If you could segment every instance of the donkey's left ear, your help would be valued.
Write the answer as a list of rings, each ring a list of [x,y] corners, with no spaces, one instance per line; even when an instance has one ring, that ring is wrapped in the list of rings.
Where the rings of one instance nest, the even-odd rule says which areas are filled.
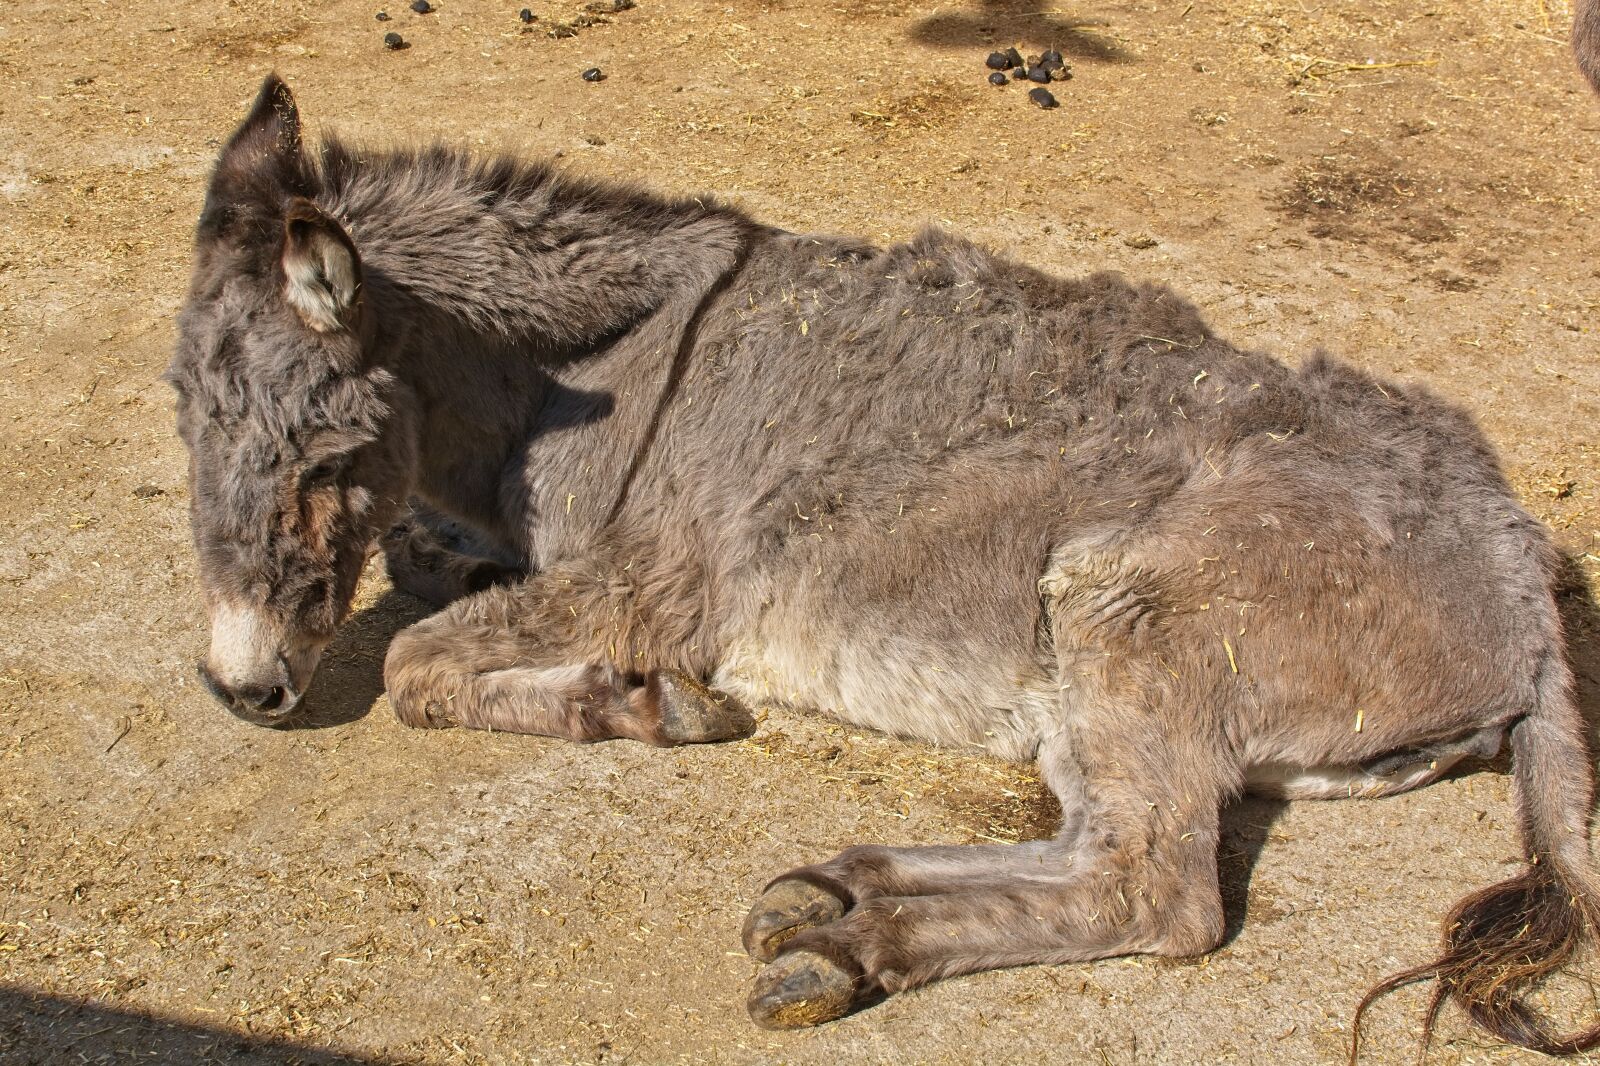
[[[285,281],[284,296],[306,324],[318,332],[334,332],[349,328],[361,286],[361,265],[355,246],[342,227],[309,200],[297,198],[286,207],[284,218],[285,236],[282,263]]]

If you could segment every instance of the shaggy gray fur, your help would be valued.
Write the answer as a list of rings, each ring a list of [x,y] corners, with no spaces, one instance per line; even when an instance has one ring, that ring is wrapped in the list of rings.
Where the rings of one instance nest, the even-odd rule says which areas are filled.
[[[371,152],[329,141],[307,159],[288,90],[273,79],[218,164],[199,233],[195,279],[171,373],[194,466],[196,539],[209,598],[232,612],[218,641],[261,650],[259,671],[237,651],[213,672],[223,697],[300,681],[269,665],[278,642],[321,640],[347,608],[362,555],[415,497],[474,531],[491,563],[449,551],[432,522],[403,524],[384,539],[397,582],[454,604],[396,637],[385,670],[393,707],[405,722],[676,743],[740,735],[750,724],[737,699],[791,703],[896,733],[1035,760],[1064,807],[1057,838],[1014,847],[857,849],[776,880],[750,914],[745,944],[769,964],[750,1000],[756,1021],[773,1027],[821,1022],[883,994],[987,967],[1143,952],[1185,956],[1212,949],[1224,931],[1216,868],[1219,808],[1249,786],[1293,796],[1382,795],[1417,786],[1511,732],[1532,880],[1479,894],[1538,923],[1593,906],[1585,846],[1591,782],[1551,589],[1557,558],[1543,529],[1518,506],[1485,439],[1464,413],[1420,388],[1380,380],[1321,355],[1297,369],[1226,343],[1171,290],[1106,274],[1058,280],[935,230],[892,248],[768,228],[718,204],[578,182],[536,166],[449,151]],[[1491,983],[1474,1015],[1509,1040],[1553,1047],[1542,1021],[1504,1021],[1507,988]],[[1529,930],[1460,921],[1476,947],[1515,953]],[[1448,954],[1433,969],[1462,997],[1475,963],[1450,971]]]
[[[1595,90],[1600,92],[1600,0],[1575,0],[1573,11],[1572,43],[1579,68]]]

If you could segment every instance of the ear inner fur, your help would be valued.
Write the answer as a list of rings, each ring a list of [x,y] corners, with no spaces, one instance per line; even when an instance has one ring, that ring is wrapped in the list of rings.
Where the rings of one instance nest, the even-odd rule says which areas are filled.
[[[346,328],[345,316],[356,303],[360,290],[360,260],[352,241],[338,224],[305,199],[296,198],[285,212],[285,239],[282,263],[285,280],[284,296],[308,326],[319,332],[333,332]]]

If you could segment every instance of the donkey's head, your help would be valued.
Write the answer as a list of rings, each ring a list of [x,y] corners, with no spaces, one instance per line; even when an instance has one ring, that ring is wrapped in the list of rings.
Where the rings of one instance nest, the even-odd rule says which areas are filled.
[[[363,299],[361,262],[350,235],[314,202],[319,178],[302,154],[298,116],[288,87],[269,76],[246,120],[223,150],[212,178],[197,232],[194,273],[168,378],[177,391],[178,430],[189,451],[192,529],[211,626],[211,649],[199,672],[213,694],[240,717],[263,724],[282,722],[294,711],[333,632],[349,609],[367,550],[406,498],[415,468],[414,400],[408,389],[375,359],[373,311]]]

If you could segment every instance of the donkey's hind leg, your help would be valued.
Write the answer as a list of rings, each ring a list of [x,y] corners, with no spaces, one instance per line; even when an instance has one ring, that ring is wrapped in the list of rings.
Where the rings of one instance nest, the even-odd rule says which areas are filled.
[[[1059,884],[1080,875],[1074,860],[1084,840],[1086,813],[1081,778],[1060,737],[1045,745],[1038,760],[1062,809],[1061,826],[1054,838],[1012,844],[899,847],[879,845],[853,845],[826,862],[796,868],[770,881],[748,913],[741,936],[748,955],[770,962],[792,936],[841,917],[848,909],[869,899],[1012,888],[1020,883]]]
[[[741,936],[746,952],[760,961],[772,961],[793,936],[837,919],[862,902],[884,896],[900,897],[1011,887],[1018,883],[1058,884],[1074,876],[1075,841],[1063,835],[1056,838],[1009,845],[974,845],[903,847],[864,845],[851,846],[826,862],[795,868],[770,882],[748,912]]]
[[[385,680],[396,715],[406,724],[423,727],[459,726],[554,736],[579,741],[625,738],[660,746],[719,741],[747,735],[755,728],[751,714],[734,698],[712,690],[676,666],[641,662],[624,671],[609,654],[608,622],[607,582],[575,580],[570,574],[542,575],[512,587],[494,587],[471,596],[401,632],[392,642],[385,664]]]
[[[392,584],[438,607],[494,585],[507,584],[522,578],[524,571],[511,560],[474,537],[470,531],[437,512],[413,501],[409,513],[380,540]]]
[[[1137,952],[1189,957],[1218,944],[1225,924],[1216,870],[1220,809],[1241,788],[1240,768],[1221,725],[1226,668],[1206,659],[1211,644],[1176,638],[1163,623],[1163,589],[1151,572],[1090,560],[1088,565],[1041,584],[1058,661],[1061,713],[1058,730],[1040,745],[1040,770],[1063,804],[1063,828],[1055,839],[1008,847],[851,849],[829,862],[792,871],[769,886],[746,922],[746,945],[757,958],[771,958],[749,999],[755,1022],[776,1029],[818,1024],[879,997],[948,976],[1027,963],[1074,962]]]
[[[751,1018],[766,1028],[789,1028],[819,1024],[886,995],[959,974],[1013,965],[1082,961],[1129,953],[1190,956],[1212,949],[1222,938],[1223,915],[1216,869],[1219,812],[1232,774],[1223,761],[1159,739],[1120,708],[1056,740],[1043,760],[1050,775],[1083,801],[1084,821],[1051,841],[1004,847],[857,850],[815,867],[800,868],[772,883],[746,923],[747,946],[759,958],[772,958],[749,997]]]

